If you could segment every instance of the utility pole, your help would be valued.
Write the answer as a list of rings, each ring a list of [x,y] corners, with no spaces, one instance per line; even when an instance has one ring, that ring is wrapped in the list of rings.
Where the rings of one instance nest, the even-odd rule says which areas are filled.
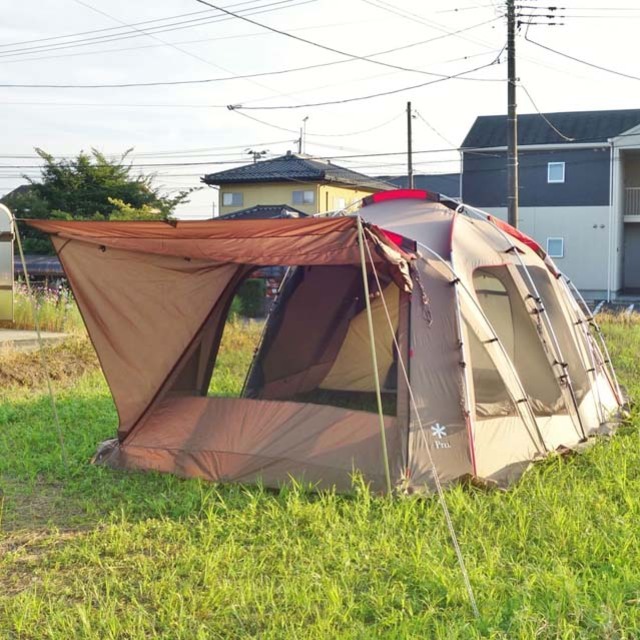
[[[406,106],[407,118],[407,164],[408,186],[409,190],[414,188],[413,164],[412,161],[412,113],[411,102],[409,101]]]
[[[302,139],[302,153],[306,153],[306,130],[307,122],[309,118],[309,116],[305,116],[303,119],[303,125],[301,137]]]
[[[508,60],[508,103],[507,126],[507,181],[508,223],[517,228],[519,223],[518,214],[518,163],[517,130],[516,79],[515,32],[515,0],[506,0],[507,10],[508,36],[507,40]]]

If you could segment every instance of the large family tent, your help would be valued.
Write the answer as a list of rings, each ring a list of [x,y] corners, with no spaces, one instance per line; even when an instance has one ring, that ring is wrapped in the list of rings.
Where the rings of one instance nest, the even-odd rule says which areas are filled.
[[[110,388],[119,416],[118,438],[101,450],[100,460],[118,468],[156,470],[218,481],[261,482],[274,488],[293,479],[348,492],[357,472],[376,490],[420,491],[441,483],[469,477],[504,485],[519,477],[531,462],[559,449],[574,448],[596,434],[612,433],[625,401],[589,310],[571,294],[568,282],[534,241],[498,220],[425,191],[403,190],[369,195],[355,215],[285,220],[243,220],[192,222],[31,222],[34,227],[49,233],[68,278]],[[289,267],[240,397],[214,397],[207,395],[227,315],[238,287],[256,268],[275,265]]]

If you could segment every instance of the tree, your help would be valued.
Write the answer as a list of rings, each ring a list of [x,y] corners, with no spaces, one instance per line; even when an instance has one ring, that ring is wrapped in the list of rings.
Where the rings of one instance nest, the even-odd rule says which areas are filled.
[[[168,219],[178,205],[187,202],[192,189],[181,191],[171,197],[164,195],[153,185],[154,175],[135,175],[131,163],[126,162],[131,149],[115,160],[110,160],[97,150],[92,148],[90,155],[82,152],[76,158],[59,160],[41,149],[35,149],[44,162],[40,177],[36,179],[25,177],[29,184],[15,190],[2,199],[18,218],[89,220]],[[32,253],[50,253],[51,244],[44,235],[22,224],[19,229],[24,241],[25,251]]]

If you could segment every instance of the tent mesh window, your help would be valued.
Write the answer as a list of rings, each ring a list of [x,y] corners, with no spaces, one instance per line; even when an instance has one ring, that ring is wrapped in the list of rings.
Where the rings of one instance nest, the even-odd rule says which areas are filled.
[[[279,300],[268,321],[268,327],[245,386],[245,397],[331,405],[363,411],[377,412],[362,273],[359,267],[343,266],[296,267],[284,286]],[[388,415],[397,415],[397,356],[382,300],[383,294],[396,332],[398,327],[400,292],[396,285],[381,277],[382,292],[378,291],[373,277],[369,282],[378,368],[383,400],[383,412]]]
[[[469,325],[466,323],[466,331],[470,354],[476,418],[480,419],[501,416],[515,416],[517,412],[514,402],[510,396],[502,378],[486,349]]]
[[[577,400],[580,401],[589,391],[589,381],[586,368],[583,364],[576,341],[576,337],[571,328],[571,318],[566,316],[559,298],[553,286],[548,270],[540,267],[527,267],[528,271],[540,296],[555,332],[564,361],[568,363],[569,374]],[[518,270],[526,280],[523,267],[519,266]]]
[[[567,409],[561,391],[528,310],[506,266],[480,268],[474,271],[473,278],[474,287],[480,304],[513,364],[527,394],[536,415],[551,415],[555,413],[566,413]]]

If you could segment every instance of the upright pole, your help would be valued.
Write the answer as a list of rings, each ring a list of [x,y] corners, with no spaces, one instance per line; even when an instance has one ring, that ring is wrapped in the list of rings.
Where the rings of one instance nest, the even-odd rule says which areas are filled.
[[[50,400],[53,416],[57,431],[60,446],[62,462],[67,472],[69,469],[65,444],[52,385],[51,376],[49,371],[47,358],[45,354],[44,342],[41,333],[39,318],[39,314],[34,293],[32,288],[17,222],[7,207],[0,204],[0,207],[8,213],[13,222],[13,228],[25,279],[26,290],[31,303],[33,319],[38,342],[41,365],[44,373]]]
[[[508,223],[514,227],[518,228],[518,164],[517,131],[516,78],[515,35],[515,0],[506,0],[507,8],[508,37],[507,41],[508,57],[508,105],[507,128],[507,166],[508,188],[507,200],[508,204]]]
[[[392,488],[387,446],[380,384],[377,359],[373,321],[370,300],[367,269],[366,265],[364,244],[365,242],[364,233],[361,219],[358,215],[357,221],[358,229],[358,238],[360,253],[362,272],[365,301],[371,350],[371,354],[378,412],[380,424],[382,453],[385,476],[388,496],[392,494]]]
[[[302,142],[301,143],[302,153],[306,153],[306,130],[307,122],[310,116],[306,116],[303,120],[303,126],[302,130],[301,137]]]
[[[409,101],[406,106],[407,120],[407,162],[408,188],[413,190],[414,186],[413,166],[412,159],[412,113],[411,102]]]
[[[299,130],[298,149],[298,153],[300,154],[302,153],[303,135],[303,130],[301,126]]]

